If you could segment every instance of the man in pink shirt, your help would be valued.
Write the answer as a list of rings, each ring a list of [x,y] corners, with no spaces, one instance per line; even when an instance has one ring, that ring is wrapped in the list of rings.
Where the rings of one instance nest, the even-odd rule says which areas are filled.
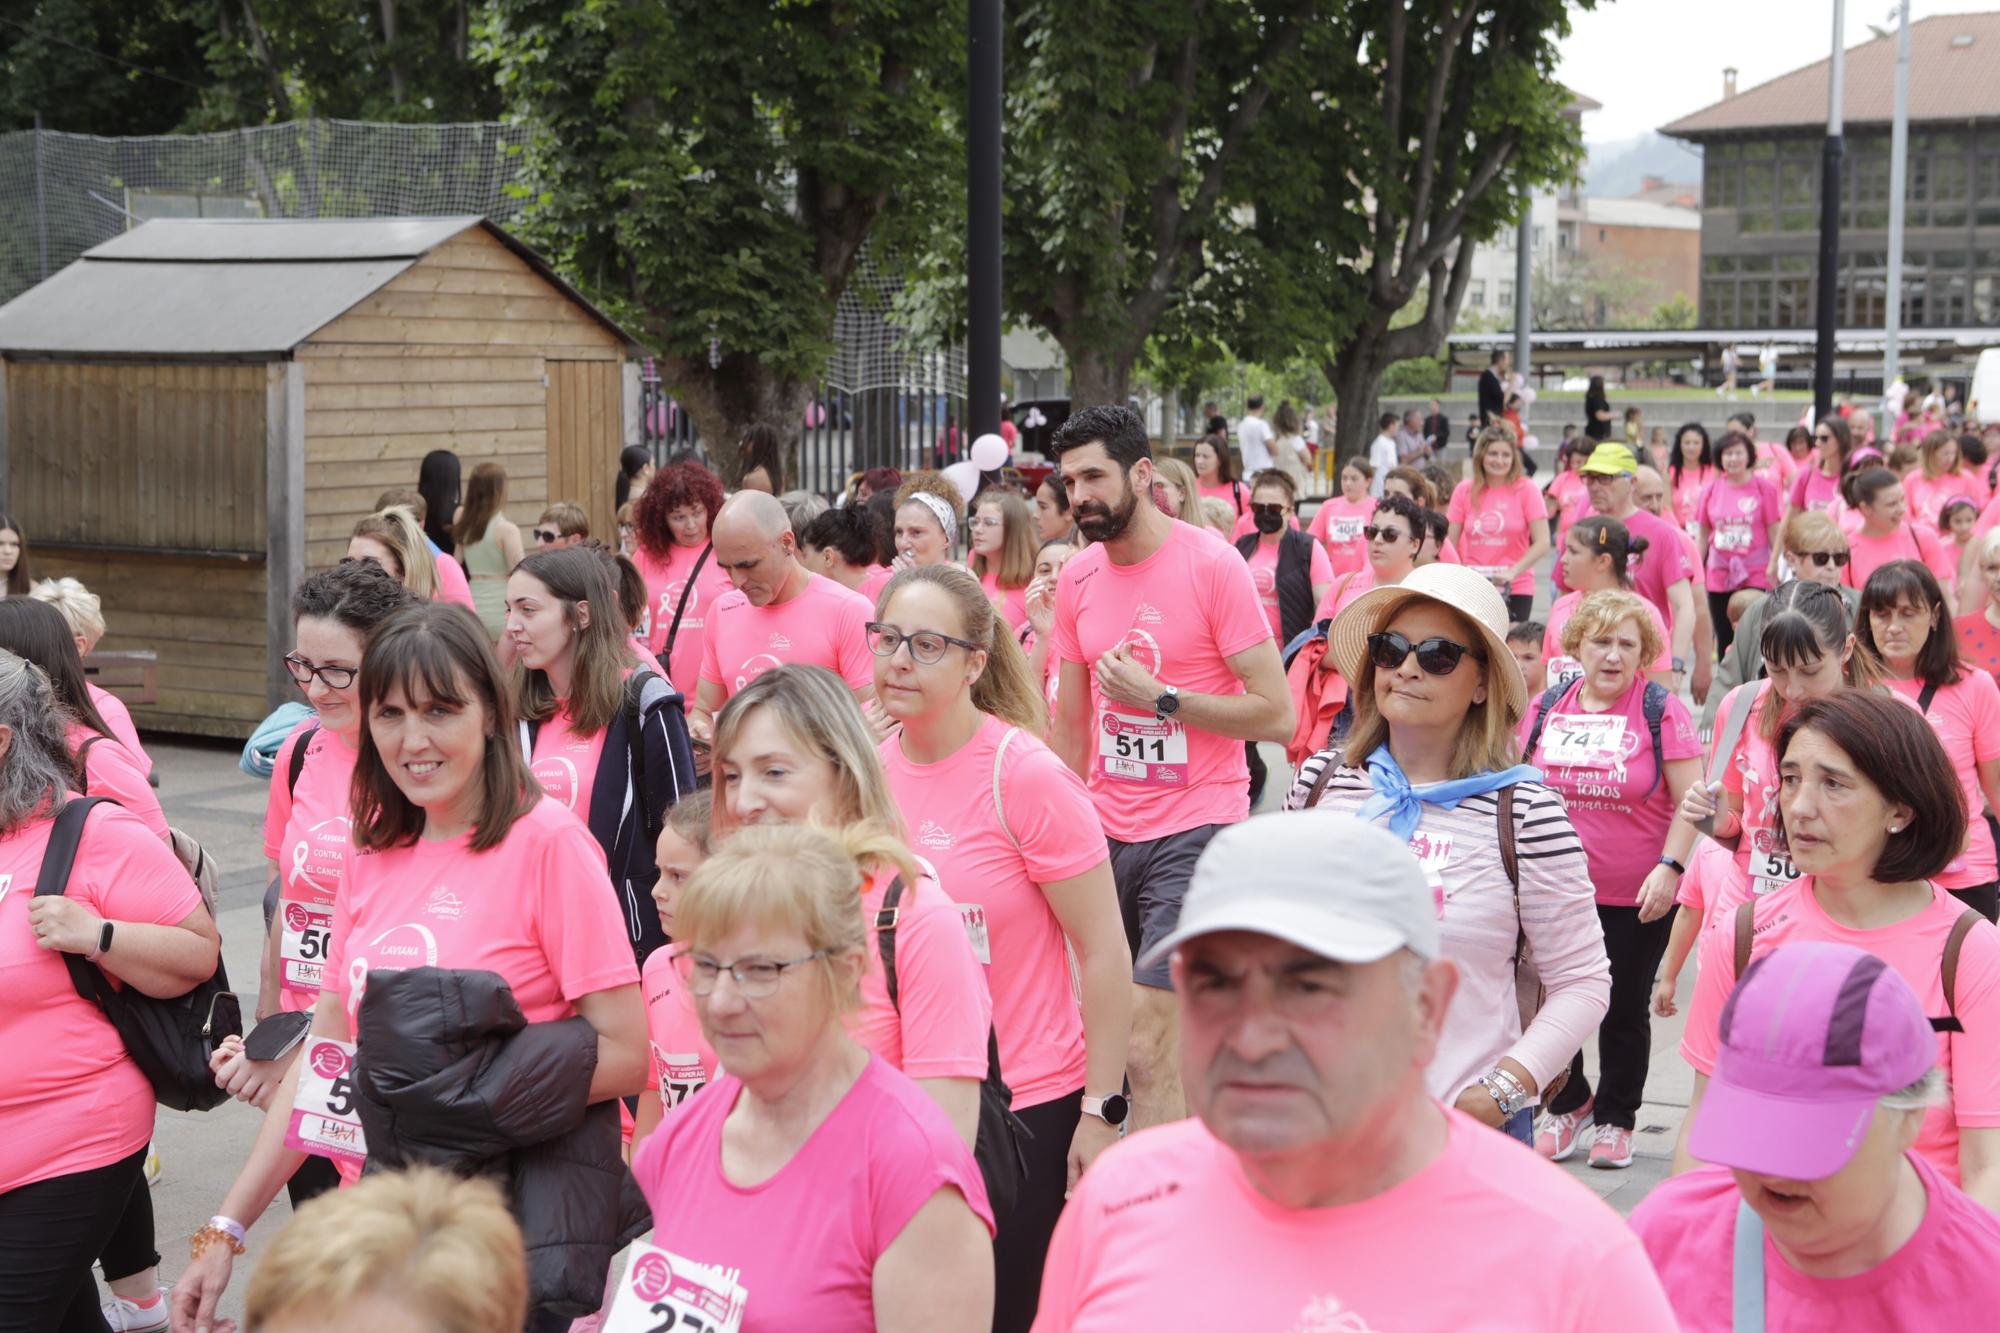
[[[2000,1220],[1952,1184],[1914,1148],[1927,1106],[1945,1096],[1928,1009],[1895,968],[1855,945],[1817,941],[1782,945],[1749,964],[1723,1012],[1714,1074],[1696,1112],[1688,1147],[1709,1165],[1668,1180],[1644,1201],[1631,1218],[1668,1290],[1682,1327],[1689,1330],[1768,1329],[1775,1333],[1823,1329],[1982,1328],[1991,1317],[1993,1259],[2000,1254]],[[1748,1323],[1743,1303],[1754,1296],[1759,1319]]]
[[[1052,643],[1060,671],[1051,747],[1085,781],[1104,827],[1128,942],[1135,958],[1173,929],[1196,858],[1217,830],[1248,815],[1249,776],[1244,742],[1290,740],[1295,712],[1276,644],[1244,559],[1230,546],[1164,513],[1150,500],[1155,474],[1147,432],[1136,412],[1105,405],[1077,412],[1056,432],[1050,446],[1071,502],[1071,516],[1093,544],[1067,563],[1059,578]],[[1163,961],[1135,968],[1134,1020],[1128,1059],[1135,1126],[1177,1119],[1185,1114],[1175,1069],[1175,1010]]]
[[[796,560],[796,540],[783,504],[766,492],[742,491],[726,501],[711,527],[712,557],[734,586],[712,604],[705,629],[698,691],[689,727],[698,749],[705,754],[713,736],[713,718],[736,691],[767,669],[783,664],[819,665],[835,672],[865,701],[873,698],[873,658],[865,629],[874,611],[867,599],[831,580],[810,572]]]
[[[1459,974],[1445,958],[1427,876],[1401,839],[1347,816],[1313,813],[1263,816],[1219,832],[1200,859],[1177,930],[1159,942],[1146,961],[1171,957],[1181,1013],[1181,1066],[1192,1119],[1142,1132],[1106,1151],[1083,1177],[1058,1225],[1045,1269],[1036,1333],[1109,1333],[1197,1321],[1235,1330],[1532,1328],[1549,1333],[1610,1329],[1646,1333],[1676,1328],[1667,1300],[1636,1238],[1609,1207],[1555,1166],[1426,1094],[1424,1080]],[[1326,868],[1343,868],[1333,893]]]

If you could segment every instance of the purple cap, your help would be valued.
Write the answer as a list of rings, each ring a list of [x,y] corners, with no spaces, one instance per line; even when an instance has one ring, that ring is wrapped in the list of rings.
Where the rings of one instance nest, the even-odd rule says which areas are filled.
[[[1810,942],[1781,946],[1753,961],[1735,987],[1720,1016],[1716,1064],[1689,1137],[1689,1152],[1702,1161],[1787,1179],[1810,1181],[1833,1175],[1851,1159],[1867,1131],[1877,1100],[1917,1082],[1936,1062],[1936,1038],[1922,1004],[1901,976],[1877,956],[1844,944]]]

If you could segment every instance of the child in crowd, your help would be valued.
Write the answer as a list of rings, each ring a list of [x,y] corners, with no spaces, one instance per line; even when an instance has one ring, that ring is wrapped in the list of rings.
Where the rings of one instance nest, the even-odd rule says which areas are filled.
[[[1542,622],[1528,620],[1511,625],[1506,636],[1508,646],[1521,668],[1527,687],[1527,697],[1531,700],[1537,699],[1547,689],[1546,659],[1543,652],[1546,627]]]
[[[660,874],[652,893],[668,943],[650,954],[643,970],[642,987],[647,1016],[650,1076],[635,1113],[631,1147],[634,1152],[666,1115],[702,1089],[715,1076],[716,1056],[704,1039],[677,966],[675,911],[685,884],[711,853],[712,793],[706,789],[682,798],[669,808],[656,848]]]
[[[1747,883],[1729,849],[1711,838],[1700,838],[1680,881],[1675,900],[1678,905],[1653,995],[1653,1012],[1660,1017],[1671,1017],[1677,1012],[1676,995],[1679,975],[1702,932],[1713,922],[1727,919],[1747,896]]]

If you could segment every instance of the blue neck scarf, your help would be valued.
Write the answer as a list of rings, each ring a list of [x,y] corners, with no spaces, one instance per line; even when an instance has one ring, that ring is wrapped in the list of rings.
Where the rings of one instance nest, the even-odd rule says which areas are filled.
[[[1421,819],[1423,803],[1451,810],[1466,798],[1525,781],[1541,781],[1542,771],[1526,764],[1452,780],[1412,785],[1386,745],[1382,745],[1364,761],[1373,790],[1356,812],[1359,818],[1372,822],[1387,813],[1389,830],[1400,840],[1407,841],[1413,836]]]

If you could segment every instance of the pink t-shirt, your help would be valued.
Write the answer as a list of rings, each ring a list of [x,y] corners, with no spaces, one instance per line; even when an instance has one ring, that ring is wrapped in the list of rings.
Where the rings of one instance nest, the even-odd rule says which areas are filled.
[[[1669,472],[1670,498],[1669,508],[1675,522],[1685,530],[1691,529],[1698,520],[1696,516],[1697,505],[1705,489],[1720,474],[1718,469],[1711,465],[1688,468],[1684,470],[1679,481],[1675,484]]]
[[[1272,634],[1279,639],[1283,639],[1277,584],[1278,548],[1276,544],[1258,541],[1247,559],[1251,577]],[[1322,588],[1332,584],[1335,576],[1324,546],[1315,541],[1311,546],[1308,580],[1311,587]]]
[[[433,600],[461,605],[468,609],[476,610],[466,574],[456,559],[440,551],[435,553],[436,578],[438,586]]]
[[[1209,824],[1238,822],[1247,816],[1248,773],[1243,741],[1188,727],[1177,719],[1158,720],[1152,710],[1105,702],[1097,689],[1092,668],[1102,655],[1122,645],[1162,683],[1192,694],[1241,695],[1245,689],[1225,660],[1273,637],[1245,563],[1233,547],[1205,538],[1199,530],[1176,520],[1161,548],[1135,565],[1114,565],[1102,544],[1093,544],[1067,563],[1059,581],[1052,648],[1062,661],[1080,664],[1091,677],[1090,786],[1107,834],[1124,842],[1149,841]]]
[[[1721,777],[1724,793],[1741,797],[1741,831],[1735,855],[1738,869],[1750,894],[1769,894],[1797,877],[1797,869],[1777,839],[1778,762],[1773,743],[1762,736],[1762,720],[1772,687],[1767,680],[1736,686],[1725,695],[1716,715],[1718,737],[1740,691],[1753,690],[1753,701],[1739,738]]]
[[[1084,1034],[1070,976],[1065,935],[1040,885],[1067,880],[1107,861],[1107,848],[1097,813],[1081,780],[1038,738],[1016,731],[1001,758],[1000,781],[1004,829],[993,800],[996,752],[1011,726],[989,716],[967,744],[937,764],[917,764],[906,757],[896,735],[879,748],[891,793],[901,810],[914,847],[933,864],[963,911],[981,912],[992,972],[1006,982],[993,988],[992,1013],[1003,1069],[1017,1108],[1039,1104],[1081,1089],[1085,1078]]]
[[[714,1079],[717,1063],[716,1055],[704,1037],[691,999],[674,964],[675,946],[654,949],[642,969],[642,990],[645,1004],[649,1045],[649,1083],[661,1095],[663,1111],[671,1113]]]
[[[1768,570],[1771,552],[1770,530],[1783,516],[1784,508],[1777,488],[1766,478],[1753,474],[1743,484],[1733,484],[1724,476],[1716,478],[1703,491],[1695,506],[1694,521],[1706,530],[1709,541],[1706,586],[1710,592],[1732,591],[1745,587],[1768,589],[1771,585]]]
[[[1360,1333],[1370,1330],[1541,1330],[1545,1333],[1665,1333],[1675,1327],[1667,1301],[1637,1239],[1613,1210],[1565,1173],[1461,1113],[1446,1110],[1447,1135],[1442,1152],[1408,1179],[1365,1201],[1333,1207],[1285,1209],[1254,1189],[1234,1154],[1197,1118],[1146,1129],[1106,1151],[1085,1175],[1057,1225],[1044,1274],[1036,1333],[1114,1333],[1200,1326],[1231,1330]],[[1497,1237],[1533,1235],[1533,1255]]]
[[[1840,499],[1839,478],[1826,476],[1816,465],[1797,470],[1790,488],[1789,500],[1792,507],[1801,511],[1810,510],[1829,512]]]
[[[93,684],[86,682],[86,692],[116,740],[126,747],[143,771],[150,772],[154,765],[143,749],[135,724],[125,703],[115,695]]]
[[[988,1069],[988,1034],[993,1026],[993,1007],[988,984],[988,968],[975,953],[972,937],[976,927],[929,873],[900,895],[895,950],[900,1005],[890,1002],[874,924],[895,874],[893,869],[874,874],[863,892],[863,915],[870,924],[867,965],[860,980],[861,1005],[847,1016],[847,1028],[854,1039],[912,1078],[984,1078]]]
[[[2000,1126],[2000,932],[1983,922],[1972,929],[1962,944],[1954,994],[1963,1033],[1937,1033],[1938,1065],[1949,1082],[1949,1103],[1927,1110],[1914,1148],[1956,1185],[1959,1179],[1958,1150],[1959,1129]],[[1931,905],[1910,919],[1877,929],[1854,929],[1834,922],[1817,903],[1811,876],[1803,876],[1786,888],[1756,900],[1752,958],[1793,941],[1845,943],[1880,957],[1905,979],[1933,1017],[1947,1016],[1940,968],[1948,935],[1966,906],[1935,886]],[[1735,982],[1734,931],[1719,926],[1702,935],[1698,977],[1681,1044],[1682,1054],[1699,1073],[1714,1073],[1720,1015]]]
[[[873,661],[865,626],[874,619],[873,606],[865,597],[824,576],[810,575],[802,590],[785,603],[756,607],[740,592],[733,589],[714,602],[705,629],[700,681],[722,684],[726,699],[769,669],[785,664],[816,665],[835,671],[852,689],[873,689]]]
[[[1485,486],[1474,499],[1472,481],[1460,482],[1449,499],[1447,521],[1462,526],[1456,544],[1463,563],[1483,575],[1501,574],[1527,553],[1532,543],[1532,524],[1546,519],[1546,502],[1534,481],[1522,476],[1506,486]],[[1534,570],[1524,568],[1508,585],[1511,594],[1531,594],[1534,586]]]
[[[83,757],[88,794],[110,797],[133,813],[164,842],[171,836],[158,799],[147,779],[147,772],[131,752],[115,739],[104,737],[82,724],[72,724],[66,731],[66,742],[73,754],[89,742]]]
[[[1747,884],[1734,856],[1728,848],[1710,838],[1702,837],[1687,861],[1687,870],[1680,878],[1675,901],[1701,914],[1703,930],[1713,928],[1720,922],[1729,920],[1729,914],[1749,896]]]
[[[275,761],[266,816],[264,851],[278,866],[281,898],[275,925],[280,932],[281,983],[280,1006],[285,1011],[310,1011],[322,986],[325,951],[350,848],[351,781],[359,752],[333,732],[308,719],[287,738]],[[307,748],[296,788],[288,790],[292,752],[302,742]]]
[[[1646,682],[1637,677],[1620,702],[1605,713],[1587,713],[1580,703],[1581,682],[1572,685],[1550,710],[1534,752],[1522,758],[1543,770],[1544,782],[1563,796],[1571,821],[1586,852],[1598,904],[1635,906],[1641,884],[1657,863],[1665,835],[1681,797],[1655,765],[1643,704]],[[1661,750],[1666,761],[1700,758],[1702,752],[1689,711],[1678,696],[1669,694],[1661,724]],[[1525,745],[1533,723],[1533,706],[1520,727],[1520,740]]]
[[[1322,600],[1315,614],[1315,621],[1331,619],[1362,595],[1377,586],[1372,566],[1365,565],[1353,574],[1340,577]]]
[[[1555,519],[1557,530],[1552,536],[1560,550],[1560,538],[1576,520],[1589,511],[1588,491],[1580,473],[1574,471],[1560,472],[1552,479],[1544,496],[1546,513],[1546,502],[1552,498],[1558,507]],[[1558,573],[1561,565],[1559,560],[1556,565]]]
[[[1307,530],[1326,548],[1334,575],[1341,576],[1355,572],[1366,565],[1366,543],[1361,530],[1370,523],[1377,502],[1368,496],[1359,501],[1348,501],[1342,496],[1335,496],[1320,504]]]
[[[874,566],[869,569],[857,591],[866,599],[871,610],[869,618],[873,620],[875,609],[879,607],[881,594],[897,571],[891,566]]]
[[[1948,590],[1953,586],[1956,574],[1955,548],[1948,549],[1935,532],[1912,522],[1905,522],[1879,538],[1858,529],[1849,534],[1850,560],[1841,578],[1846,586],[1863,589],[1869,576],[1882,565],[1900,560],[1918,560],[1925,564]]]
[[[1552,683],[1567,673],[1581,670],[1580,664],[1564,650],[1562,643],[1563,630],[1586,594],[1579,591],[1570,591],[1557,598],[1549,610],[1543,648],[1548,678]],[[1672,670],[1671,639],[1663,616],[1651,602],[1642,600],[1661,639],[1662,647],[1660,654],[1646,669],[1648,673],[1665,672]]]
[[[1223,483],[1207,484],[1198,483],[1197,489],[1202,498],[1220,498],[1231,504],[1233,512],[1240,516],[1249,512],[1250,498],[1250,487],[1241,480]]]
[[[1757,458],[1752,471],[1761,476],[1767,476],[1780,491],[1789,484],[1799,465],[1782,442],[1775,440],[1763,440],[1756,443]]]
[[[1649,549],[1628,559],[1628,573],[1635,591],[1652,603],[1668,625],[1672,626],[1672,612],[1669,591],[1676,582],[1696,579],[1698,569],[1680,530],[1664,520],[1643,510],[1636,510],[1621,520],[1631,536],[1645,538]]]
[[[1966,498],[1981,506],[1985,502],[1974,479],[1956,471],[1932,479],[1919,470],[1910,473],[1904,480],[1909,519],[1921,526],[1936,529],[1942,508],[1952,499]]]
[[[548,797],[587,823],[595,781],[607,732],[603,728],[586,737],[571,730],[569,709],[566,704],[541,723],[537,730],[530,770]]]
[[[785,1164],[763,1182],[739,1186],[721,1170],[724,1124],[743,1092],[741,1082],[727,1074],[673,1115],[638,1148],[631,1167],[656,1221],[651,1243],[679,1259],[735,1271],[744,1294],[742,1333],[875,1329],[872,1277],[875,1265],[923,1205],[941,1190],[957,1190],[991,1233],[992,1218],[978,1166],[937,1103],[878,1057]]]
[[[1017,634],[1028,625],[1025,586],[1003,589],[998,585],[998,566],[989,566],[987,572],[980,577],[981,586],[989,601]]]
[[[1899,1249],[1868,1271],[1844,1278],[1815,1278],[1792,1269],[1767,1232],[1763,1241],[1764,1327],[1771,1333],[1822,1333],[1826,1330],[1967,1329],[1985,1326],[1994,1306],[1990,1256],[2000,1252],[2000,1219],[1949,1182],[1918,1153],[1907,1155],[1920,1176],[1928,1200],[1922,1223]],[[1669,1179],[1652,1190],[1631,1215],[1630,1223],[1644,1245],[1673,1304],[1680,1328],[1691,1333],[1729,1333],[1734,1326],[1732,1281],[1735,1231],[1741,1197],[1731,1173],[1722,1167],[1705,1167]]]
[[[100,1008],[77,994],[62,953],[39,947],[29,922],[29,907],[53,821],[39,816],[23,822],[0,843],[0,915],[0,1057],[7,1071],[0,1087],[0,1195],[37,1181],[103,1167],[139,1151],[153,1134],[155,1094]],[[103,805],[90,811],[65,894],[104,919],[169,925],[185,919],[201,902],[194,885],[170,851],[128,810]]]
[[[663,563],[643,548],[632,557],[649,590],[647,612],[638,634],[655,658],[662,657],[684,590],[687,602],[667,665],[669,678],[676,689],[688,699],[695,698],[703,656],[706,623],[716,601],[734,590],[727,575],[710,551],[707,560],[701,560],[703,549],[674,545]],[[686,585],[698,559],[702,565],[691,592]]]
[[[326,969],[353,1022],[369,970],[418,966],[493,971],[506,980],[529,1023],[569,1017],[579,997],[638,982],[638,970],[618,904],[610,889],[603,853],[585,826],[554,801],[543,799],[517,821],[500,845],[482,853],[470,850],[470,834],[371,853],[348,847],[341,892],[336,901]]]
[[[2000,686],[1983,670],[1964,670],[1958,683],[1939,687],[1926,713],[1960,780],[1968,815],[1968,834],[1965,849],[1935,880],[1943,888],[1954,889],[1990,883],[1996,879],[1996,852],[1990,827],[1982,816],[1985,800],[1977,765],[2000,759]],[[1918,701],[1923,687],[1917,680],[1888,679],[1885,683],[1905,698]]]

